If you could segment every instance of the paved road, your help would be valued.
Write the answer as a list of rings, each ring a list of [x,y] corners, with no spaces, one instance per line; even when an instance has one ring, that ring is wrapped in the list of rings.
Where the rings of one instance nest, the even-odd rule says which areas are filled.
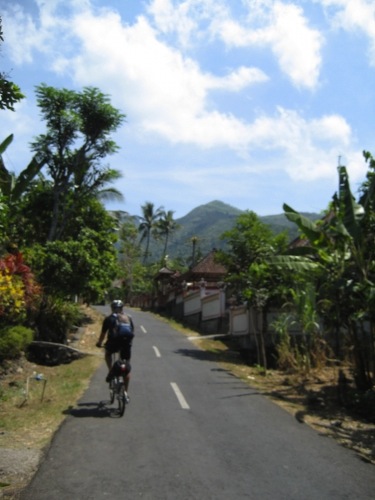
[[[133,370],[130,390],[131,400],[123,418],[117,418],[111,408],[99,404],[107,399],[106,372],[104,362],[93,378],[89,388],[77,406],[67,411],[68,416],[56,436],[34,480],[22,496],[22,500],[99,500],[103,499],[196,500],[296,500],[375,499],[375,470],[373,465],[362,462],[354,453],[336,444],[332,439],[321,436],[215,364],[186,337],[150,314],[133,311],[136,328],[132,362]]]

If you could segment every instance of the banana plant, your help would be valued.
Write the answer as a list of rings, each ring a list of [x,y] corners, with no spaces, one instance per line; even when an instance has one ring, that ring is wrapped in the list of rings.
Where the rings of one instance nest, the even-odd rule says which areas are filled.
[[[319,302],[324,305],[320,311],[327,321],[336,321],[336,331],[340,333],[344,327],[348,333],[354,355],[356,380],[358,388],[367,389],[375,383],[375,365],[373,327],[369,333],[364,333],[365,321],[375,322],[374,306],[375,288],[374,247],[373,242],[374,236],[371,224],[366,223],[373,213],[375,186],[375,176],[371,176],[361,199],[361,203],[357,203],[351,191],[346,167],[340,165],[338,169],[339,177],[339,193],[335,194],[328,210],[322,220],[314,223],[285,204],[283,208],[287,218],[297,224],[301,232],[299,244],[291,247],[287,255],[274,258],[272,263],[298,273],[304,273],[315,281]],[[368,346],[363,344],[370,334]]]
[[[36,156],[34,156],[27,167],[17,176],[13,173],[8,171],[6,167],[2,156],[13,140],[13,134],[10,134],[0,145],[0,190],[4,196],[8,198],[11,203],[17,202],[29,187],[31,182],[40,171],[43,166],[43,163],[37,160]]]

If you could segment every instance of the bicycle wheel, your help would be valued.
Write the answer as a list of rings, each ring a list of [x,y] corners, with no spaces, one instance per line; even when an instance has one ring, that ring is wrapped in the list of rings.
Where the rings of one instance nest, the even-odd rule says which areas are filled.
[[[118,410],[119,416],[123,416],[125,411],[126,400],[125,395],[125,388],[123,384],[118,384],[118,390],[117,394],[118,404]]]
[[[115,397],[115,388],[116,384],[115,379],[111,379],[111,380],[109,384],[110,403],[111,404],[113,404]]]

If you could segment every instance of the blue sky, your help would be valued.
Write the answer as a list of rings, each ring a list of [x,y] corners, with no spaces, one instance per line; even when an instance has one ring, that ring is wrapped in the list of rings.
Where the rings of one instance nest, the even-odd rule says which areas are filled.
[[[337,167],[339,159],[348,168],[352,189],[356,192],[368,169],[361,152],[366,149],[375,155],[375,2],[371,0],[311,0],[289,1],[254,0],[0,0],[5,42],[1,45],[0,70],[7,73],[28,97],[16,106],[16,112],[0,111],[0,131],[3,139],[13,132],[15,139],[3,157],[8,169],[18,174],[31,159],[29,142],[45,129],[35,102],[35,86],[43,82],[54,87],[80,90],[86,86],[94,86],[110,96],[113,105],[128,116],[114,138],[121,148],[117,154],[108,158],[110,166],[121,171],[123,176],[116,186],[124,195],[125,202],[106,205],[110,209],[120,209],[135,215],[141,213],[141,206],[147,201],[175,212],[175,218],[181,217],[197,206],[217,199],[243,210],[252,210],[259,215],[281,214],[284,202],[299,211],[318,212],[326,208],[338,186]]]

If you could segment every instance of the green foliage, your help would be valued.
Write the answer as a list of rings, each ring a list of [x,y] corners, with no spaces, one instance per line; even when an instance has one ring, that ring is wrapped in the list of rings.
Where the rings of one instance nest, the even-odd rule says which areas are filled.
[[[21,91],[20,87],[13,82],[8,79],[3,72],[0,76],[0,109],[4,110],[5,109],[9,110],[14,111],[14,105],[25,97],[25,96]]]
[[[153,233],[157,234],[157,230],[158,224],[163,212],[163,206],[155,209],[154,204],[150,202],[147,202],[141,207],[142,211],[142,216],[139,217],[140,221],[139,225],[138,230],[141,236],[140,242],[146,241],[144,253],[143,262],[145,264],[149,256],[149,251],[151,236]]]
[[[272,326],[276,333],[276,343],[277,367],[282,370],[288,372],[292,372],[296,370],[297,366],[294,350],[292,346],[292,340],[289,331],[295,322],[290,313],[282,313],[273,321]]]
[[[375,286],[374,249],[374,236],[373,195],[375,191],[375,177],[371,174],[362,188],[362,194],[357,204],[351,191],[346,167],[339,166],[339,193],[335,194],[326,215],[319,225],[312,223],[285,204],[286,216],[297,224],[306,238],[302,253],[298,247],[292,250],[296,254],[300,253],[300,258],[305,264],[312,263],[317,272],[310,276],[310,282],[315,284],[316,290],[318,311],[325,323],[336,336],[336,351],[338,355],[343,345],[342,332],[346,332],[345,341],[348,345],[354,361],[357,387],[362,390],[372,387],[375,381],[375,358],[373,344],[373,324],[375,320],[374,307]],[[365,335],[367,321],[370,325],[370,330]]]
[[[42,166],[34,157],[26,168],[18,176],[8,171],[4,163],[2,155],[13,140],[13,134],[10,134],[0,145],[0,232],[1,240],[4,250],[8,244],[19,244],[23,239],[22,235],[20,213],[20,202],[25,193],[29,191],[32,187],[32,182],[34,178],[39,172]]]
[[[186,215],[174,221],[181,227],[171,235],[168,244],[168,255],[173,259],[182,259],[185,265],[192,263],[192,238],[196,236],[196,255],[204,256],[214,248],[227,251],[226,241],[220,238],[223,233],[230,230],[235,226],[238,216],[245,212],[220,201],[212,201],[212,202],[196,207]],[[298,236],[298,229],[295,224],[287,219],[284,213],[266,216],[259,216],[259,220],[267,226],[271,230],[274,235],[285,233],[290,241],[294,239]],[[161,239],[157,240],[151,239],[149,250],[153,261],[162,260],[163,254],[165,239]],[[319,214],[313,213],[304,213],[305,217],[312,220],[316,220],[320,218]]]
[[[29,328],[22,326],[19,325],[15,326],[10,326],[0,329],[0,361],[7,359],[13,359],[19,357],[26,348],[29,343],[33,340],[33,330]]]
[[[63,298],[55,297],[51,295],[45,297],[36,320],[36,327],[37,331],[36,340],[50,341],[52,342],[65,343],[67,334],[73,327],[81,324],[84,318],[84,316],[78,304],[72,302],[68,302]]]
[[[0,156],[0,190],[4,195],[8,197],[10,202],[14,203],[18,202],[23,194],[28,190],[30,183],[40,171],[43,165],[34,157],[26,168],[17,177],[6,169],[2,156]],[[4,153],[13,140],[13,134],[10,134],[0,145],[0,155]]]
[[[94,302],[102,300],[108,287],[117,274],[117,260],[113,242],[109,239],[104,243],[101,236],[91,230],[87,229],[82,232],[78,240],[60,241],[49,242],[45,245],[35,245],[29,250],[28,255],[36,274],[46,293],[61,297],[81,297],[88,302]]]
[[[116,152],[119,146],[109,137],[124,121],[125,116],[111,105],[108,97],[95,88],[85,87],[81,93],[65,89],[58,89],[42,84],[36,88],[37,100],[43,118],[47,125],[47,132],[37,137],[32,144],[32,149],[36,154],[39,161],[46,164],[48,173],[52,181],[53,201],[51,223],[47,239],[51,241],[61,238],[75,211],[75,206],[92,197],[101,197],[103,186],[119,178],[120,173],[102,165],[103,158]]]
[[[253,212],[248,211],[241,214],[237,219],[234,227],[222,235],[228,246],[229,251],[219,251],[217,255],[218,261],[224,264],[229,271],[226,280],[230,283],[236,295],[250,301],[258,307],[267,302],[276,293],[277,283],[281,284],[281,279],[268,264],[267,259],[271,256],[282,252],[286,247],[286,235],[282,233],[275,236],[267,225],[263,224],[257,215]]]
[[[163,210],[156,224],[156,236],[164,239],[164,245],[162,257],[162,260],[166,259],[169,240],[172,234],[180,228],[180,227],[177,223],[173,218],[174,211],[169,210],[168,212]]]

